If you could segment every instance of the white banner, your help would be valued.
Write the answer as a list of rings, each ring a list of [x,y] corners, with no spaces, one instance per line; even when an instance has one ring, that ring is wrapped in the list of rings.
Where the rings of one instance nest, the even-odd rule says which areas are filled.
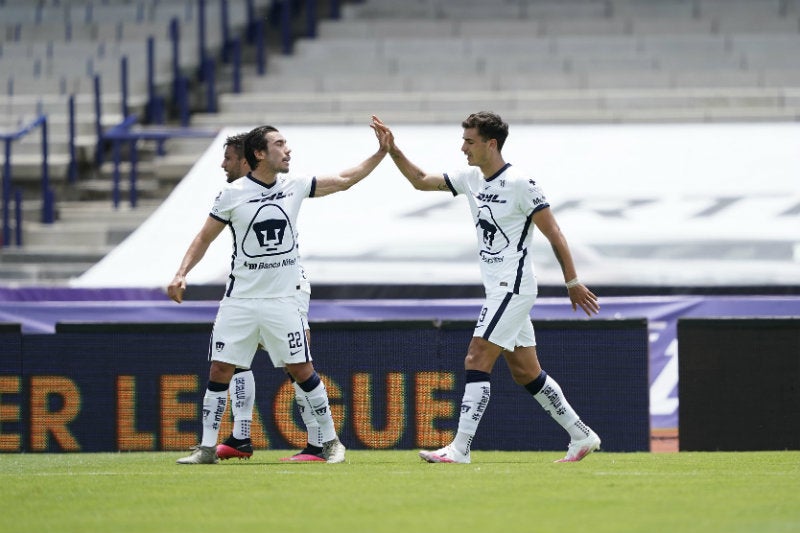
[[[525,169],[542,185],[576,258],[578,273],[587,284],[639,285],[800,285],[800,124],[729,124],[512,126],[503,152],[507,162]],[[480,284],[471,219],[464,199],[442,192],[414,191],[387,157],[371,176],[347,192],[304,202],[299,223],[302,258],[313,284]],[[247,125],[223,131],[160,208],[122,244],[72,284],[79,287],[163,287],[171,280],[188,246],[208,215],[213,199],[226,180],[220,166],[225,136],[249,129]],[[377,143],[366,118],[363,126],[281,127],[292,150],[292,173],[332,174],[358,163],[376,150]],[[420,167],[433,173],[454,170],[466,164],[460,151],[462,128],[454,126],[404,125],[393,128],[398,145]],[[232,250],[230,236],[225,232],[189,276],[190,284],[221,284],[227,281]],[[539,283],[560,284],[564,279],[543,236],[535,234],[534,257]]]

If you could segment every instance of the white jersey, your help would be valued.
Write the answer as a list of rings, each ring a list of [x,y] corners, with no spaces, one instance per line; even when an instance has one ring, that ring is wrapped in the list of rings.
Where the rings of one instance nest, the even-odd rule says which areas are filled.
[[[537,294],[537,285],[530,251],[533,232],[531,214],[550,206],[541,189],[532,178],[507,164],[492,176],[486,179],[478,167],[472,167],[450,174],[444,174],[445,180],[453,195],[466,194],[475,225],[482,278],[487,295],[502,292],[521,294]]]
[[[210,216],[228,225],[232,232],[233,240],[232,266],[225,296],[240,298],[270,298],[294,295],[299,290],[301,271],[299,262],[296,224],[299,210],[303,200],[314,195],[316,180],[312,177],[296,177],[286,174],[279,174],[275,183],[269,186],[259,182],[249,175],[226,186],[215,199]]]

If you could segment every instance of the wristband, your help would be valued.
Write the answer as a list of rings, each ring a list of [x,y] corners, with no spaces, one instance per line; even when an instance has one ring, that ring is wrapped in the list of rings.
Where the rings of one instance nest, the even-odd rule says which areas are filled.
[[[580,284],[580,280],[576,277],[566,282],[566,289],[570,289]]]

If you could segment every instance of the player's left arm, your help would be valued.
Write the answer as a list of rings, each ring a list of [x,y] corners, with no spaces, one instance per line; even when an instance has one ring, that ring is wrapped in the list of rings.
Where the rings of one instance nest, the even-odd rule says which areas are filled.
[[[550,243],[564,276],[565,283],[572,281],[568,287],[568,291],[573,310],[580,306],[588,316],[599,312],[599,305],[597,297],[585,285],[578,281],[573,281],[578,279],[573,259],[567,242],[550,208],[546,207],[535,212],[532,216],[533,223],[540,230]]]
[[[379,148],[374,154],[354,167],[344,170],[337,175],[317,176],[314,196],[319,197],[343,191],[348,189],[359,182],[370,174],[384,158],[388,150],[387,134],[373,125],[370,125],[374,131],[379,143]]]

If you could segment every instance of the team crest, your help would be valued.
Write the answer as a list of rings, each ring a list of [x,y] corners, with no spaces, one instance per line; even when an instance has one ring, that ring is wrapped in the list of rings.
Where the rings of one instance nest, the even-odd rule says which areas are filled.
[[[289,217],[281,207],[275,204],[266,204],[258,210],[246,232],[242,244],[242,251],[248,257],[254,258],[287,254],[295,248],[295,236]]]
[[[478,236],[482,246],[481,253],[493,255],[497,254],[509,246],[509,241],[507,237],[503,232],[494,219],[491,210],[486,206],[479,208],[476,226],[478,230]]]

